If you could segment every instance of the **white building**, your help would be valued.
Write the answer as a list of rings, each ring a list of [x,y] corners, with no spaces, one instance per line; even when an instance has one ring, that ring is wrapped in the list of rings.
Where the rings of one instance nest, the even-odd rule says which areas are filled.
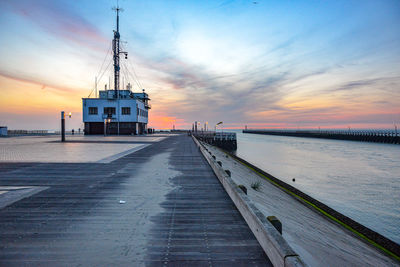
[[[119,97],[115,95],[115,90],[105,90],[99,92],[99,98],[83,98],[83,121],[85,125],[85,134],[119,134],[121,135],[142,134],[147,132],[148,115],[148,111],[150,108],[148,95],[145,92],[141,93],[132,93],[129,84],[127,90],[118,90]]]
[[[120,90],[120,55],[124,55],[127,60],[128,53],[120,50],[119,15],[119,11],[121,10],[118,6],[115,10],[117,15],[116,26],[114,33],[114,38],[112,42],[113,52],[114,78],[114,89],[101,91],[98,98],[84,98],[82,99],[84,130],[85,135],[98,134],[106,134],[127,135],[147,133],[148,111],[150,108],[148,95],[143,91],[143,93],[133,93],[129,82],[126,89]],[[96,92],[97,90],[97,81],[96,83]]]

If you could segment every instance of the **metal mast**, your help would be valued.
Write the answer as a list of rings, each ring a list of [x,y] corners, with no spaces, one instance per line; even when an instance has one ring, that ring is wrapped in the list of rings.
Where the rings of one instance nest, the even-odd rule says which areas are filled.
[[[127,58],[128,53],[120,50],[120,43],[119,22],[119,14],[120,10],[122,13],[123,9],[118,6],[112,9],[116,11],[117,16],[116,25],[116,29],[114,32],[113,47],[113,51],[114,71],[114,83],[115,97],[118,98],[118,93],[120,82],[120,59],[119,55],[121,54],[125,54],[125,58]]]

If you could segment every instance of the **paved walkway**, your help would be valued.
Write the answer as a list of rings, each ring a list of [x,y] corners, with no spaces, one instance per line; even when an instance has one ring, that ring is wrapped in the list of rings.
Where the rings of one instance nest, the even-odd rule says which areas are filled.
[[[54,163],[58,162],[81,163],[85,162],[102,163],[109,163],[117,158],[134,152],[143,148],[152,143],[157,142],[165,138],[165,135],[135,136],[94,136],[70,135],[66,137],[67,142],[60,142],[60,136],[27,136],[7,138],[0,138],[0,162],[35,162]]]
[[[43,265],[72,266],[81,265],[111,266],[262,266],[271,266],[271,264],[243,219],[189,137],[182,135],[168,138],[154,143],[143,149],[122,157],[110,163],[0,163],[0,186],[37,186],[49,188],[18,201],[0,210],[0,265]]]

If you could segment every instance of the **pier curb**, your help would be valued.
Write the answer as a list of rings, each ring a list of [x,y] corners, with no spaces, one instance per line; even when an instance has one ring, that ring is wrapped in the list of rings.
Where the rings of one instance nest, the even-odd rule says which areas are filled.
[[[209,164],[222,185],[243,217],[265,252],[274,266],[307,266],[300,258],[297,253],[293,250],[281,235],[245,194],[229,176],[221,166],[211,156],[197,139],[192,136],[194,141]]]

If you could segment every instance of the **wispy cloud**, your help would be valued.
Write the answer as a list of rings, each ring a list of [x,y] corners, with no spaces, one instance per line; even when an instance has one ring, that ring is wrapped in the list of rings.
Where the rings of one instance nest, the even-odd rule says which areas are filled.
[[[88,21],[74,10],[61,2],[48,0],[39,0],[31,1],[27,0],[9,1],[6,0],[0,5],[21,16],[40,27],[44,30],[51,34],[68,41],[91,48],[98,49],[102,49],[107,42],[107,38],[99,31],[97,27]]]
[[[360,90],[372,87],[384,90],[385,91],[392,91],[392,93],[395,89],[397,91],[400,85],[400,76],[396,76],[392,77],[383,77],[368,79],[357,80],[344,83],[344,84],[336,88],[333,88],[332,91],[347,91]]]
[[[18,82],[22,82],[27,83],[41,87],[42,90],[48,89],[49,90],[55,91],[62,94],[67,94],[76,91],[76,89],[74,88],[70,88],[51,83],[52,82],[38,80],[27,76],[21,75],[17,75],[9,73],[2,71],[0,71],[0,76],[5,78],[14,80]]]

